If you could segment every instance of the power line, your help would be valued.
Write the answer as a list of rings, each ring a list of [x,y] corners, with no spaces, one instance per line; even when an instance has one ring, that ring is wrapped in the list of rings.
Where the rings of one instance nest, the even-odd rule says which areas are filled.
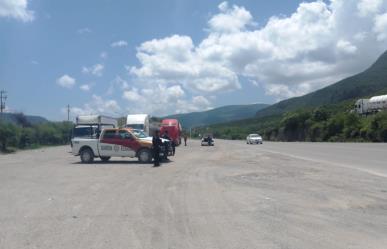
[[[7,96],[6,94],[7,92],[3,90],[1,90],[0,93],[0,113],[4,113],[2,112],[4,111],[6,107],[5,102],[7,100]]]

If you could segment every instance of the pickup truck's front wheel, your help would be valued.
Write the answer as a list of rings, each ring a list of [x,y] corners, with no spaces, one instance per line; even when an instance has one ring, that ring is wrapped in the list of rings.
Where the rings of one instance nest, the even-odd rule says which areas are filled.
[[[138,158],[141,163],[150,163],[152,160],[152,152],[148,149],[141,149],[138,153]]]
[[[82,163],[92,163],[94,159],[94,155],[91,149],[87,148],[83,149],[80,153],[80,156]]]

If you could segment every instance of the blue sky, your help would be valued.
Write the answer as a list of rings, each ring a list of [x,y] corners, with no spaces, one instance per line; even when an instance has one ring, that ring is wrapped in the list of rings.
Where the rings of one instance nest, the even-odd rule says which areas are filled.
[[[231,104],[272,103],[282,99],[303,94],[333,83],[339,79],[363,70],[387,48],[387,1],[382,0],[354,1],[311,1],[304,3],[294,0],[281,0],[265,1],[249,0],[222,2],[201,0],[129,1],[96,1],[0,0],[0,88],[8,92],[7,108],[11,111],[22,111],[27,114],[41,115],[53,120],[61,120],[67,117],[64,108],[67,104],[71,105],[72,115],[92,113],[100,113],[118,116],[130,113],[143,112],[159,115],[203,110],[214,107]]]

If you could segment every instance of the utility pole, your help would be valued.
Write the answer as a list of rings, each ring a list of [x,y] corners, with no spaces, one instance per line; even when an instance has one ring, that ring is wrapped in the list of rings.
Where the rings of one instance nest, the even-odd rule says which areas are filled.
[[[68,103],[67,108],[68,123],[70,120],[70,106]]]
[[[2,90],[0,92],[0,113],[4,113],[2,112],[4,111],[6,106],[5,107],[5,102],[7,98],[6,91]]]

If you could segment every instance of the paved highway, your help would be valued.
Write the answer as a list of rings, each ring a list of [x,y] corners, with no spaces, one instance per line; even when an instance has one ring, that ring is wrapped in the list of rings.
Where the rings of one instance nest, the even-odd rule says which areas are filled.
[[[21,152],[11,155],[0,155],[0,248],[83,248],[150,248],[250,249],[291,248],[298,249],[323,248],[358,248],[385,249],[387,244],[387,144],[265,143],[261,145],[248,145],[240,141],[216,141],[215,147],[201,147],[198,141],[190,141],[189,147],[177,147],[177,155],[159,168],[139,164],[134,160],[116,159],[108,163],[97,162],[90,165],[79,164],[79,158],[69,154],[69,147],[57,147]]]

